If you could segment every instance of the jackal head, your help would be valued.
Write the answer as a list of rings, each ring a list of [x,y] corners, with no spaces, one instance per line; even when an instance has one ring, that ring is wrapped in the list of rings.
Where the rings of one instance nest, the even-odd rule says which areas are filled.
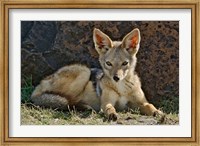
[[[102,67],[104,71],[105,75],[117,82],[124,79],[127,75],[133,74],[137,60],[136,55],[139,49],[140,41],[140,32],[137,28],[133,30],[124,37],[122,41],[112,41],[109,36],[108,36],[98,29],[95,28],[93,32],[93,38],[95,46],[95,48],[97,51],[99,55],[99,60]]]

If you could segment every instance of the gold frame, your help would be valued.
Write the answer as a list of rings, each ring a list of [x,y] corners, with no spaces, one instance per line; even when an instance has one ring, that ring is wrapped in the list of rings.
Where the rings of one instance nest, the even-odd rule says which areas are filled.
[[[116,144],[119,145],[123,144],[142,145],[199,145],[199,122],[200,108],[200,98],[198,89],[200,86],[200,80],[198,75],[200,71],[199,63],[200,59],[200,48],[199,44],[200,40],[199,36],[200,32],[198,27],[199,25],[199,17],[200,11],[199,6],[200,2],[197,0],[171,0],[165,1],[144,0],[140,1],[134,0],[127,0],[123,1],[117,0],[98,0],[94,1],[90,0],[83,1],[79,0],[73,1],[75,0],[59,0],[55,2],[50,0],[28,0],[30,1],[22,0],[1,0],[1,36],[0,61],[0,66],[2,67],[0,70],[0,102],[1,100],[0,111],[1,133],[0,137],[2,145],[25,144],[36,144],[41,145],[54,143],[69,145],[73,144],[78,145],[96,145],[112,145]],[[168,8],[187,9],[191,9],[192,13],[192,54],[192,138],[127,138],[18,138],[13,138],[9,137],[8,128],[9,119],[8,114],[8,63],[8,43],[9,39],[8,32],[8,27],[9,23],[8,21],[9,9],[14,8],[128,8],[145,8],[143,9],[154,8],[164,9]]]

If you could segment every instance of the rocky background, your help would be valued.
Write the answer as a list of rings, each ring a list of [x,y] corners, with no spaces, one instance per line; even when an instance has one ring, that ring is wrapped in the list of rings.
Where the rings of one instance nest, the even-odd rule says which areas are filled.
[[[68,64],[77,63],[86,64],[90,67],[100,67],[98,60],[98,55],[94,48],[92,36],[93,30],[94,28],[98,28],[108,35],[113,40],[121,40],[129,32],[136,27],[140,29],[141,33],[141,40],[140,49],[137,55],[138,59],[138,63],[136,69],[141,79],[143,89],[148,99],[159,107],[164,100],[175,102],[173,106],[178,106],[179,90],[179,21],[93,21],[62,21],[21,21],[21,64],[22,86],[23,86],[25,78],[32,76],[34,86],[36,86],[40,81],[44,77],[51,74],[59,68]],[[170,102],[166,102],[165,104],[172,103]]]

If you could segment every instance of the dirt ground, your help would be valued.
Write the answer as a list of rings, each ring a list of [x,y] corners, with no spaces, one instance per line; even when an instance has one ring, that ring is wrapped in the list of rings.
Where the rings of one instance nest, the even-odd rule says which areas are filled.
[[[21,108],[21,124],[24,125],[178,125],[179,123],[179,119],[178,114],[165,114],[165,116],[159,117],[148,116],[142,115],[136,110],[137,111],[133,111],[119,112],[118,115],[118,120],[116,121],[108,121],[107,119],[102,112],[97,113],[93,111],[85,111],[83,112],[74,110],[66,111],[59,111],[51,109],[45,109],[40,107],[27,105],[22,103]]]

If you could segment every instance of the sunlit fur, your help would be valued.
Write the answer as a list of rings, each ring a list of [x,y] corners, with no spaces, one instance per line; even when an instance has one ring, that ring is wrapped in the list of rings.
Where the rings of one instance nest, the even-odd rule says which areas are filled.
[[[37,86],[32,94],[31,98],[34,103],[41,106],[60,109],[64,109],[66,110],[70,107],[76,106],[77,108],[86,109],[91,108],[95,110],[99,110],[100,108],[100,99],[97,97],[96,92],[91,81],[89,81],[90,75],[91,74],[90,69],[85,66],[76,64],[74,65],[66,66],[58,70],[58,71],[42,80],[38,86]]]
[[[137,61],[136,55],[139,49],[141,37],[140,39],[140,33],[139,29],[135,29],[126,35],[121,42],[117,41],[112,41],[108,36],[98,29],[94,29],[93,35],[93,39],[95,44],[95,48],[99,54],[99,61],[101,65],[104,72],[104,77],[101,79],[100,86],[102,90],[101,101],[101,107],[109,119],[113,120],[117,120],[117,111],[124,110],[128,108],[132,108],[139,107],[142,114],[151,115],[158,114],[162,114],[162,112],[156,109],[152,104],[148,103],[144,94],[141,88],[141,84],[139,78],[135,72],[135,68]]]
[[[64,110],[74,106],[78,108],[85,109],[93,109],[97,111],[102,109],[106,116],[111,120],[117,120],[117,111],[124,110],[128,108],[132,108],[139,107],[142,114],[151,115],[158,114],[162,114],[162,112],[156,109],[152,104],[148,103],[144,94],[141,88],[141,84],[139,78],[135,72],[135,68],[137,60],[136,55],[139,49],[140,43],[140,33],[139,29],[135,29],[126,35],[121,42],[113,41],[105,34],[98,29],[94,29],[93,34],[93,39],[95,48],[99,55],[99,61],[102,67],[104,76],[99,75],[96,79],[95,77],[97,83],[95,88],[93,83],[90,79],[91,75],[91,71],[88,67],[78,64],[66,66],[61,68],[53,74],[43,79],[33,92],[31,98],[34,104],[36,105]]]

